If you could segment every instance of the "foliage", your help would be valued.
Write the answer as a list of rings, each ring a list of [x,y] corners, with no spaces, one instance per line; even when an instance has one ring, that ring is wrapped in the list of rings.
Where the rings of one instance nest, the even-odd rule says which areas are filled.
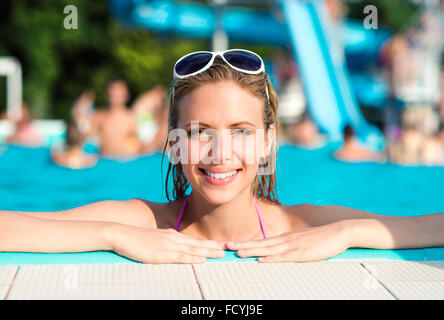
[[[67,118],[70,107],[77,96],[85,89],[92,89],[96,92],[97,105],[102,106],[106,104],[104,92],[107,82],[114,78],[122,78],[127,80],[134,97],[159,83],[169,88],[171,81],[171,67],[179,56],[194,50],[208,50],[211,46],[210,40],[186,39],[157,34],[136,28],[126,28],[109,15],[107,0],[41,0],[37,1],[15,0],[1,0],[0,5],[0,55],[16,56],[21,62],[23,68],[24,90],[24,99],[30,106],[35,116],[53,118]],[[374,0],[366,2],[377,5],[383,15],[380,21],[398,30],[413,11],[412,6],[406,6],[403,0]],[[66,15],[62,11],[67,4],[76,6],[78,10],[78,30],[66,30],[63,25]],[[262,46],[251,46],[231,42],[231,46],[248,48],[266,56],[270,56],[274,48]],[[366,1],[350,5],[350,14],[362,19],[362,9]],[[5,79],[0,77],[0,110],[5,101]]]
[[[354,18],[362,20],[365,18],[364,8],[368,5],[374,5],[378,10],[378,21],[380,25],[391,29],[396,32],[402,31],[408,26],[410,19],[414,17],[415,11],[417,10],[417,6],[406,0],[374,0],[352,1],[348,0],[348,16]]]
[[[200,40],[180,40],[172,38],[160,38],[156,35],[145,30],[126,29],[110,17],[106,1],[71,0],[68,2],[60,0],[40,0],[35,2],[20,0],[2,0],[0,15],[0,55],[16,56],[22,63],[24,83],[24,99],[30,106],[36,117],[67,118],[70,107],[77,96],[85,89],[93,89],[96,93],[97,105],[102,106],[106,104],[104,92],[107,83],[110,79],[122,78],[127,80],[133,94],[137,95],[158,83],[169,86],[171,79],[171,66],[177,57],[193,50],[208,49],[208,42]],[[78,29],[65,30],[63,23],[66,16],[63,12],[64,7],[70,3],[78,8]],[[4,78],[0,82],[0,100],[3,105],[5,100]]]

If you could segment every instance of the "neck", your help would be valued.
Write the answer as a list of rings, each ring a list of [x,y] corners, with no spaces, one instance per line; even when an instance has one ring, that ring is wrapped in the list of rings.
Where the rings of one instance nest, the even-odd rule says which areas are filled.
[[[185,225],[194,227],[203,238],[220,241],[244,241],[254,239],[262,238],[261,228],[256,209],[249,189],[246,190],[228,203],[214,205],[209,203],[196,192],[191,193],[184,215]]]
[[[75,155],[78,154],[83,153],[83,150],[82,145],[74,145],[76,146],[71,146],[67,148],[66,153],[67,154],[71,155]]]
[[[349,138],[344,141],[344,145],[348,147],[353,146],[357,145],[356,144],[356,142],[354,138]]]
[[[110,104],[110,110],[121,110],[126,109],[126,106],[123,104]]]

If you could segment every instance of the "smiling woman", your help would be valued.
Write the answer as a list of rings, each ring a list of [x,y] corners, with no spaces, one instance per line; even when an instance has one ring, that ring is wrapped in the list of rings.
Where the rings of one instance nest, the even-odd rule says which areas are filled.
[[[274,166],[277,151],[276,140],[278,98],[263,68],[263,62],[256,54],[243,50],[230,50],[225,52],[200,55],[194,53],[179,59],[174,71],[174,83],[170,97],[169,124],[170,134],[164,149],[170,147],[170,160],[167,177],[173,176],[172,191],[166,183],[167,203],[158,203],[140,199],[125,201],[104,201],[56,213],[34,212],[0,212],[0,251],[62,252],[110,250],[134,260],[151,263],[199,263],[208,258],[223,257],[224,249],[235,250],[242,257],[258,256],[260,262],[299,261],[312,261],[325,259],[336,255],[351,247],[386,249],[444,246],[444,215],[440,213],[413,217],[391,217],[345,207],[330,205],[317,206],[310,204],[285,205],[280,203],[277,196]],[[265,170],[261,171],[261,158],[265,159]]]

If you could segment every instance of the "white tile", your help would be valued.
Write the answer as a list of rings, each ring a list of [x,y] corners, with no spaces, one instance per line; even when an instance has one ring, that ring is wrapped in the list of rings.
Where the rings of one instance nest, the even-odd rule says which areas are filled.
[[[11,266],[7,265],[9,266],[0,266],[0,299],[5,299],[9,289],[13,281],[18,269],[18,266]]]
[[[127,284],[132,283],[136,284],[141,283],[169,283],[173,284],[186,283],[190,284],[196,282],[193,270],[191,265],[179,264],[165,264],[161,265],[139,264],[79,264],[75,265],[32,265],[22,266],[15,280],[15,284],[20,285],[48,285],[57,284],[61,285],[75,281],[77,284],[99,284],[120,283]]]
[[[267,300],[288,299],[292,300],[299,299],[309,300],[314,299],[345,299],[349,300],[370,299],[375,299],[382,300],[395,298],[378,283],[373,286],[367,286],[363,283],[345,282],[287,282],[273,283],[269,282],[235,283],[200,283],[204,299],[213,300],[217,299],[224,300],[228,299],[241,300]]]
[[[444,261],[429,261],[425,263],[427,264],[425,265],[431,266],[429,267],[435,268],[435,272],[439,272],[444,280]]]
[[[0,300],[2,300],[6,299],[6,296],[10,287],[9,285],[0,285]]]
[[[7,265],[9,266],[0,266],[0,285],[9,285],[12,281],[13,280],[18,268],[18,266],[13,266]]]
[[[383,285],[395,295],[397,299],[404,300],[444,300],[444,281],[383,281]]]
[[[433,261],[429,262],[398,261],[397,261],[392,262],[367,262],[363,264],[372,275],[382,281],[421,281],[440,280],[444,280],[444,262]]]
[[[83,300],[98,299],[142,299],[146,300],[157,299],[180,300],[185,299],[194,300],[198,300],[202,299],[199,287],[196,283],[179,283],[175,284],[169,283],[143,283],[137,284],[111,283],[103,284],[80,284],[72,286],[68,286],[61,284],[39,285],[14,285],[9,292],[8,299],[17,300],[26,300],[30,299],[34,300],[69,299],[79,299]]]
[[[335,281],[358,282],[369,276],[367,272],[360,263],[352,262],[325,262],[303,263],[274,263],[270,264],[266,263],[244,262],[240,263],[223,263],[199,264],[193,266],[199,283],[206,282],[214,283],[273,282],[304,281],[308,282],[319,281]]]
[[[222,263],[203,265],[193,265],[201,288],[204,299],[239,299],[243,300],[254,299],[384,299],[393,299],[392,295],[358,263],[338,262],[292,263],[261,264],[246,262],[242,263]]]

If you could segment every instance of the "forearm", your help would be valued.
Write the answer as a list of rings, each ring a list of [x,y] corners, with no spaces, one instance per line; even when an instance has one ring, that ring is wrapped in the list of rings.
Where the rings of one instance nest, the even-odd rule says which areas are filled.
[[[13,212],[0,212],[0,252],[78,252],[102,250],[111,250],[111,241],[109,233],[111,222],[89,221],[67,221],[43,219]]]
[[[344,222],[348,225],[349,231],[350,247],[356,247],[383,249],[421,248],[428,247],[437,247],[444,246],[444,214],[441,213],[410,217],[391,217],[387,216],[379,219],[350,219]]]

